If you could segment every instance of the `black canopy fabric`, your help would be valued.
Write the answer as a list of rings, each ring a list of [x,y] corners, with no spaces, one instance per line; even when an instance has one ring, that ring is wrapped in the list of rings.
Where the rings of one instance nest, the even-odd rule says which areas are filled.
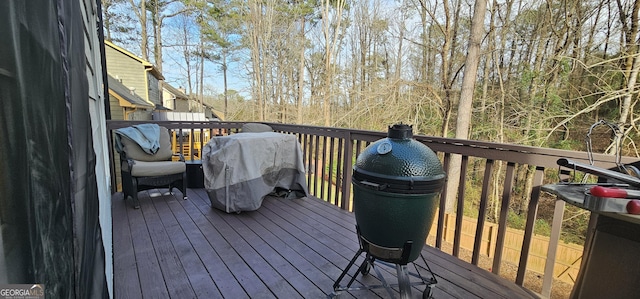
[[[0,116],[0,283],[23,284],[44,283],[46,298],[94,298],[109,297],[104,270],[104,252],[99,221],[99,206],[95,167],[96,159],[93,149],[88,97],[89,91],[81,1],[47,0],[2,0],[0,4]]]

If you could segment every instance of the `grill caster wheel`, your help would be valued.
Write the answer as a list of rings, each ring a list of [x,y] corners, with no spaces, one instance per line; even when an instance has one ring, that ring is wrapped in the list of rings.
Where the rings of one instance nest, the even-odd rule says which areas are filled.
[[[423,292],[422,298],[424,299],[428,299],[431,298],[431,293],[432,289],[431,286],[427,286]]]
[[[369,261],[367,260],[365,260],[361,265],[359,268],[359,272],[364,276],[368,275],[370,271],[371,267],[371,265]]]

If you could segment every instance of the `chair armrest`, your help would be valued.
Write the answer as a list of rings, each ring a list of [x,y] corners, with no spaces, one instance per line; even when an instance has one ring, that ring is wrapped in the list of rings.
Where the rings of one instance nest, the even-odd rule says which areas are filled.
[[[132,169],[135,162],[134,160],[128,157],[124,151],[122,151],[121,153],[120,151],[121,169],[122,171],[131,172],[131,168]]]

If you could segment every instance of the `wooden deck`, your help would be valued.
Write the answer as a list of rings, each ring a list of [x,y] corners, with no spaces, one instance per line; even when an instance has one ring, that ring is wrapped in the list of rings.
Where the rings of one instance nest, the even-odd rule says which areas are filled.
[[[291,200],[267,198],[258,211],[229,214],[211,208],[204,189],[188,189],[189,200],[182,200],[180,196],[165,195],[151,198],[146,191],[140,193],[141,209],[136,210],[117,193],[113,196],[114,298],[326,298],[333,290],[333,284],[359,247],[355,231],[355,219],[353,214],[314,198]],[[433,288],[432,297],[439,298],[538,298],[534,294],[510,282],[429,246],[424,246],[423,255],[439,281]],[[340,298],[391,298],[385,289],[344,292]],[[397,283],[395,269],[376,264],[388,283]],[[354,286],[381,284],[375,275],[358,276]],[[414,297],[420,298],[425,286],[416,286],[413,290]],[[421,270],[422,275],[428,277],[428,272]],[[355,266],[349,274],[355,273]]]

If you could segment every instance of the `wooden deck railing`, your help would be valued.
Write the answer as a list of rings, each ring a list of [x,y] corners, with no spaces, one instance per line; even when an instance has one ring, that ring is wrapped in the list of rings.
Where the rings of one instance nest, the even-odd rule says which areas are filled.
[[[474,170],[481,171],[482,190],[478,199],[478,215],[471,263],[477,266],[481,253],[482,233],[484,229],[490,197],[490,191],[500,195],[500,205],[497,234],[494,250],[492,272],[500,274],[507,224],[507,216],[511,203],[517,167],[525,165],[534,172],[529,194],[524,235],[515,283],[523,286],[536,221],[540,196],[540,187],[546,183],[553,183],[558,181],[545,182],[545,171],[556,171],[558,167],[556,161],[560,158],[567,158],[584,163],[589,163],[587,154],[583,152],[553,149],[416,135],[415,139],[425,144],[442,157],[443,166],[447,169],[453,155],[462,155],[460,182],[465,182]],[[297,135],[302,147],[304,159],[308,174],[308,185],[311,194],[347,210],[351,210],[351,183],[352,167],[358,154],[369,144],[386,136],[386,132],[268,123],[275,131]],[[187,122],[151,121],[168,128],[178,136],[221,136],[238,133],[244,122]],[[458,192],[454,239],[452,254],[456,256],[460,255],[460,244],[465,203],[465,190],[466,184],[461,183]],[[443,246],[446,213],[445,209],[438,209],[435,246],[439,248]],[[596,166],[607,168],[615,167],[615,157],[594,153],[593,158]],[[112,182],[113,189],[118,185],[118,156],[113,154],[113,147],[110,143]],[[112,141],[114,129],[140,123],[149,123],[150,121],[108,121],[107,125]],[[549,297],[553,275],[553,267],[546,266],[544,275],[546,284],[543,284],[542,295]],[[181,151],[187,147],[194,150],[195,138],[175,138],[176,148]],[[185,159],[197,159],[199,154],[191,150]],[[562,213],[554,213],[555,217],[554,224],[561,224]],[[501,180],[501,190],[492,190],[495,180]],[[626,163],[636,162],[637,158],[623,157],[621,162]],[[440,206],[445,207],[445,191],[440,198]],[[558,243],[557,239],[550,242],[549,248],[557,248]],[[207,140],[201,140],[200,146]]]

